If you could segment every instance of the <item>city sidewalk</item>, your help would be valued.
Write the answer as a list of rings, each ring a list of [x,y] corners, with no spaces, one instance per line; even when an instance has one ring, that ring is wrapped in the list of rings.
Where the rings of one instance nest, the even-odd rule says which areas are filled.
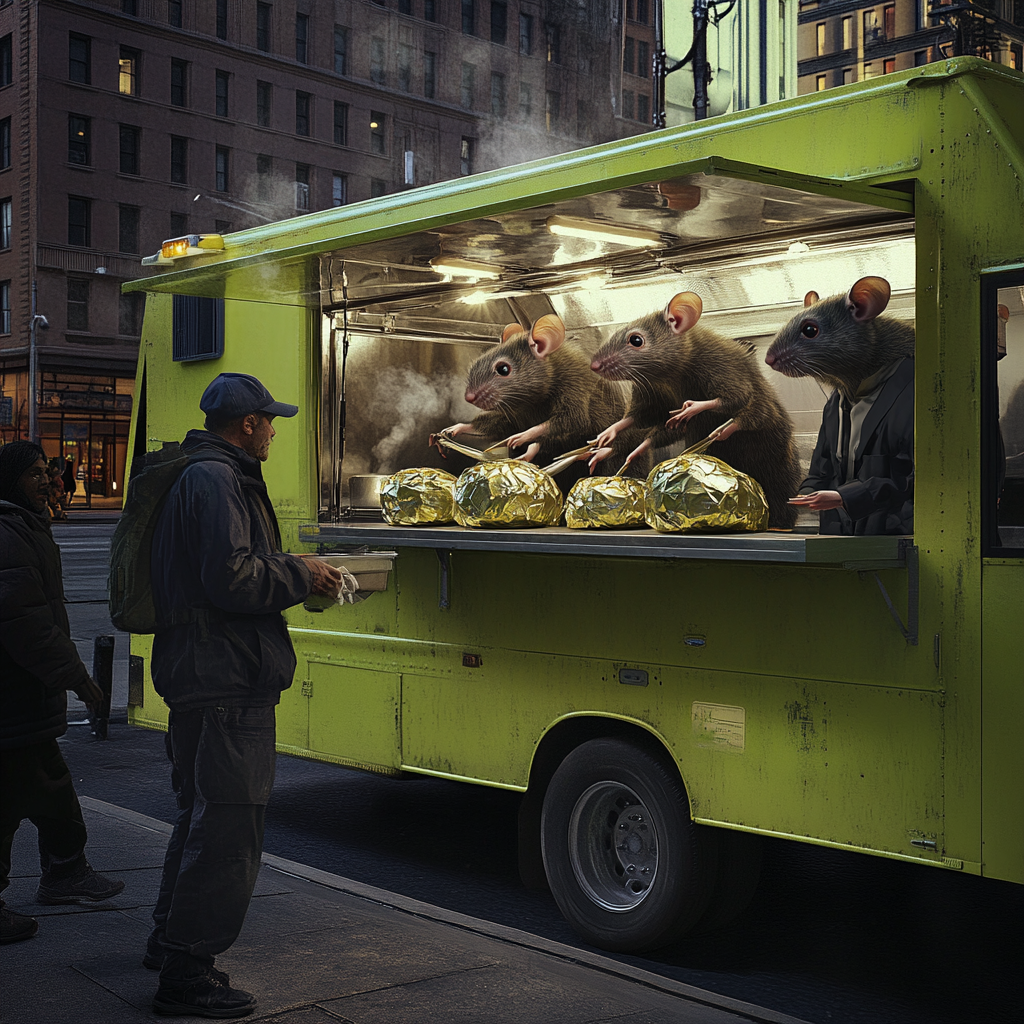
[[[732,1024],[743,1021],[801,1024],[794,1018],[723,997],[510,928],[484,922],[272,856],[266,856],[244,929],[237,943],[217,961],[237,986],[254,992],[259,1002],[256,1013],[245,1020],[292,1024],[576,1024],[617,1021],[627,1024]],[[91,863],[101,872],[125,879],[126,889],[116,899],[99,905],[47,907],[33,903],[39,869],[35,829],[26,821],[16,835],[11,886],[4,895],[10,907],[40,920],[35,938],[2,948],[2,1019],[7,1024],[130,1024],[157,1019],[150,1010],[158,975],[140,966],[169,825],[129,810],[83,796]]]

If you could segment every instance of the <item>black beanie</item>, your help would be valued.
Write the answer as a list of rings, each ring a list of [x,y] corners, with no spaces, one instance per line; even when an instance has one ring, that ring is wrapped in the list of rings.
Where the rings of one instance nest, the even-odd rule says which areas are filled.
[[[18,440],[3,445],[0,449],[0,499],[22,504],[15,500],[13,495],[21,475],[40,458],[45,459],[45,451],[38,445],[30,441]]]

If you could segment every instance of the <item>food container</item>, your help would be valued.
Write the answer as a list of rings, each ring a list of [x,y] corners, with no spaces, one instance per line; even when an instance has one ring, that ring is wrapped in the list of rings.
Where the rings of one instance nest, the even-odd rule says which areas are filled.
[[[387,474],[365,474],[350,476],[348,481],[349,487],[349,501],[350,507],[360,509],[376,509],[380,507],[380,489],[383,481],[387,479]]]
[[[459,476],[454,489],[456,520],[460,525],[474,527],[506,527],[517,528],[552,525],[558,522],[562,509],[562,495],[553,478],[547,473],[529,463],[513,460],[482,462],[467,469]]]
[[[319,555],[305,555],[301,557],[316,557],[335,567],[343,567],[355,577],[359,585],[359,593],[369,593],[385,591],[388,587],[389,577],[397,554],[394,550],[381,552],[335,553]],[[309,611],[321,611],[336,604],[336,600],[318,595],[310,595],[304,602],[305,609]]]
[[[573,529],[642,527],[645,523],[645,483],[635,478],[620,476],[596,476],[582,478],[574,483],[565,501],[566,526]]]

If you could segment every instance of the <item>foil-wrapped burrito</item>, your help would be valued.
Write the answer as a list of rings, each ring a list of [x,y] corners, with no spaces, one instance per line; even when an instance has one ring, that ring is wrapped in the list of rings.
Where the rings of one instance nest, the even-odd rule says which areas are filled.
[[[529,463],[516,460],[501,460],[480,463],[467,469],[459,477],[454,486],[455,518],[460,525],[474,527],[523,527],[553,525],[558,522],[562,509],[562,497],[558,486],[549,474]]]
[[[760,531],[767,528],[768,506],[762,487],[750,476],[734,469],[719,459],[706,455],[684,454],[657,464],[648,476],[646,490],[645,515],[648,525],[661,532],[698,531]]]
[[[398,471],[385,479],[380,487],[380,505],[385,520],[388,524],[398,526],[412,526],[451,523],[455,518],[454,498],[453,491],[456,479],[453,475],[442,470],[431,468],[411,468]]]
[[[576,529],[632,527],[644,525],[645,489],[643,481],[624,476],[598,476],[582,478],[574,483],[565,501],[566,526]]]

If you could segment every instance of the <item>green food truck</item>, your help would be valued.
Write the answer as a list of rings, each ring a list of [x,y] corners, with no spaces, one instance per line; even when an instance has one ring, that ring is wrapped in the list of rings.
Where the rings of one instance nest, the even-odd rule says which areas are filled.
[[[757,884],[760,836],[780,837],[1024,883],[1024,125],[1024,75],[967,57],[730,115],[230,234],[182,239],[152,258],[161,272],[124,286],[147,295],[130,451],[136,459],[200,426],[199,395],[220,371],[253,372],[301,413],[281,428],[265,471],[289,551],[335,553],[363,569],[367,598],[356,605],[298,606],[287,614],[299,668],[277,711],[279,751],[400,778],[427,775],[521,792],[519,862],[527,884],[547,884],[565,917],[587,941],[610,950],[644,951],[737,914]],[[867,274],[890,282],[889,316],[916,327],[913,535],[824,536],[806,511],[793,529],[749,533],[387,526],[366,495],[382,475],[413,466],[467,467],[428,448],[428,434],[476,414],[463,398],[467,368],[513,324],[557,313],[571,345],[591,354],[617,330],[688,290],[702,297],[703,323],[758,350],[758,362],[791,417],[805,470],[828,396],[813,378],[776,374],[762,359],[776,332],[803,308],[805,293],[841,294]],[[129,704],[132,723],[161,729],[167,714],[149,679],[150,637],[132,636]]]

